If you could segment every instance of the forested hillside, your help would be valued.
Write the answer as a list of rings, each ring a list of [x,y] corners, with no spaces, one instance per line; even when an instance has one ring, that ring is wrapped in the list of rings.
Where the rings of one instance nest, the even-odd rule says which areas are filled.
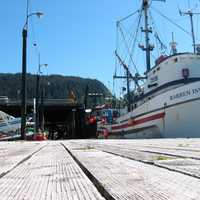
[[[45,94],[45,98],[51,98],[55,99],[60,98],[67,98],[71,90],[73,91],[76,97],[77,101],[81,103],[84,101],[85,91],[85,90],[88,84],[90,94],[91,93],[103,93],[104,96],[100,101],[105,97],[110,95],[110,93],[103,83],[95,79],[84,78],[67,76],[55,75],[50,75],[48,76],[41,76],[40,79],[40,88],[44,87]],[[21,76],[18,72],[18,74],[0,74],[0,96],[8,96],[8,98],[13,99],[20,99],[21,93],[20,95],[21,89]],[[27,75],[27,96],[30,100],[36,96],[36,75],[28,74]]]

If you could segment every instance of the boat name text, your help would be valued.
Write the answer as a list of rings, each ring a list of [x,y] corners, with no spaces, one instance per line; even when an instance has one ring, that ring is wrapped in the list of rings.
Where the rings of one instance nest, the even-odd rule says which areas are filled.
[[[180,98],[188,96],[193,95],[200,93],[200,88],[193,88],[195,89],[191,89],[178,93],[177,93],[174,95],[170,96],[170,100],[174,100]]]

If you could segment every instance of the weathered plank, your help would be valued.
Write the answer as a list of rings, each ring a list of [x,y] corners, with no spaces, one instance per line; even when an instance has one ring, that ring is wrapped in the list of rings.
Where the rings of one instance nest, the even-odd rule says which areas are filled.
[[[11,170],[21,162],[26,159],[33,154],[39,150],[44,146],[46,145],[46,142],[39,143],[37,142],[23,142],[17,141],[19,142],[0,142],[0,177]]]
[[[100,141],[80,141],[79,143],[71,142],[77,148],[92,147],[99,150],[115,154],[121,156],[151,164],[162,167],[182,173],[190,175],[196,177],[200,177],[200,160],[195,160],[194,151],[198,156],[199,151],[198,147],[199,147],[200,139],[174,139],[172,140],[119,140],[121,141],[114,140]],[[187,158],[187,156],[194,157],[194,159]],[[182,157],[182,158],[177,157],[177,154]]]
[[[121,148],[119,149],[115,147],[111,146],[106,146],[94,145],[94,148],[100,150],[117,155],[131,159],[158,166],[162,167],[182,173],[192,176],[200,178],[200,160],[191,159],[185,158],[179,158],[175,156],[167,156],[163,154],[158,153],[160,154],[146,152],[128,149],[127,148],[125,149]]]
[[[153,200],[153,199],[160,200],[158,199],[167,200],[175,200],[179,199],[184,200],[198,200],[200,195],[200,179],[191,177],[186,175],[175,172],[147,164],[124,158],[100,151],[92,148],[92,144],[99,143],[98,141],[80,141],[74,142],[64,142],[64,144],[73,154],[101,183],[106,189],[115,199],[132,200],[138,199]],[[123,144],[127,147],[125,140]],[[99,142],[103,145],[103,141]],[[113,140],[111,143],[114,144]],[[108,141],[104,143],[108,143]]]
[[[4,142],[0,143],[0,174],[7,173],[0,178],[0,200],[25,200],[31,199],[44,200],[55,199],[60,200],[64,199],[75,200],[84,200],[103,199],[92,183],[68,153],[59,143],[63,142],[75,156],[100,183],[109,194],[115,199],[132,200],[139,199],[152,200],[150,199],[161,200],[169,200],[173,199],[190,200],[198,200],[200,195],[200,162],[199,158],[200,146],[200,139],[169,139],[167,140],[76,140],[53,142]],[[182,174],[181,173],[185,173],[191,175],[195,175],[196,178]],[[141,163],[137,161],[143,161],[150,164]],[[169,170],[161,168],[160,167],[168,168]],[[180,173],[172,171],[171,170],[179,171]],[[123,157],[132,158],[127,159]],[[111,152],[111,154],[105,152]],[[120,156],[112,155],[116,154]]]
[[[24,162],[0,179],[0,199],[3,200],[58,200],[99,200],[104,199],[97,190],[80,168],[66,151],[63,146],[56,142],[51,142],[40,151],[32,156],[31,158]]]

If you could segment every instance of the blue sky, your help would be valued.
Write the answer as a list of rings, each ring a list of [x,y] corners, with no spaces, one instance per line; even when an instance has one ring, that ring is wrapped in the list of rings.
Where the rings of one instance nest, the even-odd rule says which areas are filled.
[[[44,16],[41,20],[36,17],[32,17],[29,22],[28,49],[28,72],[36,73],[38,66],[38,54],[40,51],[41,57],[41,63],[48,63],[48,68],[43,70],[44,74],[58,74],[84,77],[95,78],[103,82],[108,86],[109,80],[111,85],[115,64],[114,52],[116,45],[116,21],[136,10],[140,6],[141,0],[59,0],[55,1],[49,0],[30,0],[30,12],[39,11],[44,12]],[[22,28],[25,22],[26,0],[8,0],[1,1],[0,14],[0,25],[1,29],[0,34],[0,55],[1,53],[0,66],[1,72],[8,72],[15,73],[21,71],[21,47],[22,41],[21,34]],[[190,29],[187,18],[181,18],[178,14],[178,6],[183,9],[187,8],[189,3],[192,8],[200,1],[194,0],[167,0],[165,4],[157,1],[153,2],[153,6],[162,11],[173,19],[178,23],[182,23],[188,31]],[[166,44],[169,44],[172,30],[174,32],[179,45],[178,48],[184,51],[192,50],[190,45],[191,41],[189,37],[183,33],[179,34],[177,29],[172,26],[164,24],[163,19],[159,19],[156,26],[162,29],[158,32],[165,32],[161,37],[165,39]],[[196,26],[199,21],[195,20],[195,24],[196,32],[200,33]],[[200,11],[199,3],[195,11]],[[32,45],[37,42],[37,48]]]

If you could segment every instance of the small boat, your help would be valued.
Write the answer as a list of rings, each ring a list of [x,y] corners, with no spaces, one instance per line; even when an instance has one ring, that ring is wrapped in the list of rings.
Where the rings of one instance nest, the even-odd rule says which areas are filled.
[[[21,118],[16,118],[10,115],[9,115],[2,111],[0,111],[0,140],[5,140],[16,139],[20,137],[21,120]]]

